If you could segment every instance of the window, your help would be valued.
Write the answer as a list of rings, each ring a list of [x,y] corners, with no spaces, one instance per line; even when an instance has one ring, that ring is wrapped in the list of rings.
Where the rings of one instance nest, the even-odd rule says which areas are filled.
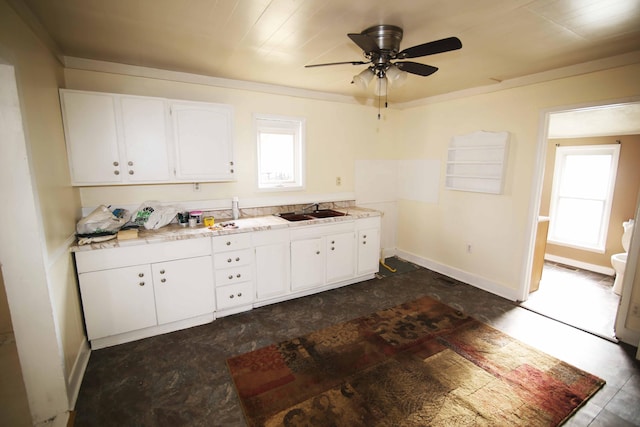
[[[304,188],[304,172],[303,168],[305,120],[300,118],[266,115],[255,115],[257,140],[258,184],[259,189],[287,190]]]
[[[550,224],[549,239],[551,243],[604,253],[619,156],[619,144],[613,145],[579,146],[557,147],[550,212]]]

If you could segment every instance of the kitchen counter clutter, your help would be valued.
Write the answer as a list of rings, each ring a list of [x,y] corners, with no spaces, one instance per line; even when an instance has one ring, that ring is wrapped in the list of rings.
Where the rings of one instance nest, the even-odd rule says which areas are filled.
[[[138,238],[126,240],[114,240],[71,247],[75,257],[88,337],[92,348],[96,349],[211,322],[216,318],[370,279],[377,272],[380,253],[380,212],[363,208],[351,207],[337,210],[349,215],[294,222],[273,215],[241,218],[233,222],[237,228],[214,226],[184,227],[172,224],[156,230],[140,230]]]

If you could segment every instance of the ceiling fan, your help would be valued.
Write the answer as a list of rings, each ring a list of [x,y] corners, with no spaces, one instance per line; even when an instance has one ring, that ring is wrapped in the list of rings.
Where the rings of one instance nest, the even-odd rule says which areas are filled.
[[[451,37],[422,44],[400,50],[400,45],[403,35],[402,28],[392,25],[377,25],[366,29],[360,33],[351,33],[347,36],[363,50],[366,61],[349,61],[307,65],[306,68],[346,64],[359,65],[371,64],[368,68],[355,76],[352,82],[365,89],[374,76],[379,78],[376,90],[376,96],[386,96],[386,85],[387,81],[399,83],[406,78],[406,73],[424,76],[428,76],[438,71],[437,67],[410,61],[402,61],[407,58],[416,58],[456,50],[462,47],[461,41],[456,37]]]

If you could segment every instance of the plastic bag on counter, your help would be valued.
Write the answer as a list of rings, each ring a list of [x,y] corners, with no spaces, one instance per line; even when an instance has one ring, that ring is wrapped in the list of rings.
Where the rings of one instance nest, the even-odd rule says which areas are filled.
[[[132,222],[139,226],[143,226],[147,229],[158,229],[170,223],[181,209],[175,206],[169,205],[162,206],[159,202],[151,201],[147,201],[140,206],[132,219]]]
[[[104,205],[100,205],[88,215],[80,220],[77,224],[76,231],[78,235],[88,235],[104,233],[105,234],[116,234],[129,219],[128,212],[122,209],[118,210],[118,215],[116,215],[112,212]]]

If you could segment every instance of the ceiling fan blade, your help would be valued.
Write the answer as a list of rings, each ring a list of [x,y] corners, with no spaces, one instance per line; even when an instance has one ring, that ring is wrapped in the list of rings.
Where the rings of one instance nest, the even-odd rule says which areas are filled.
[[[461,42],[456,36],[434,41],[411,47],[399,52],[397,56],[398,59],[409,58],[413,58],[436,54],[459,49],[463,46]]]
[[[347,35],[351,40],[361,48],[365,53],[369,53],[375,51],[379,51],[380,49],[374,38],[371,37],[365,34],[357,33],[351,33]]]
[[[321,64],[317,64],[305,65],[305,68],[319,67],[324,66],[341,65],[345,64],[358,65],[367,64],[370,62],[358,61],[346,61],[342,62],[326,63]]]
[[[402,71],[406,71],[406,72],[422,76],[427,76],[432,74],[439,70],[437,69],[439,68],[428,65],[409,61],[403,62],[396,62],[395,65]]]

